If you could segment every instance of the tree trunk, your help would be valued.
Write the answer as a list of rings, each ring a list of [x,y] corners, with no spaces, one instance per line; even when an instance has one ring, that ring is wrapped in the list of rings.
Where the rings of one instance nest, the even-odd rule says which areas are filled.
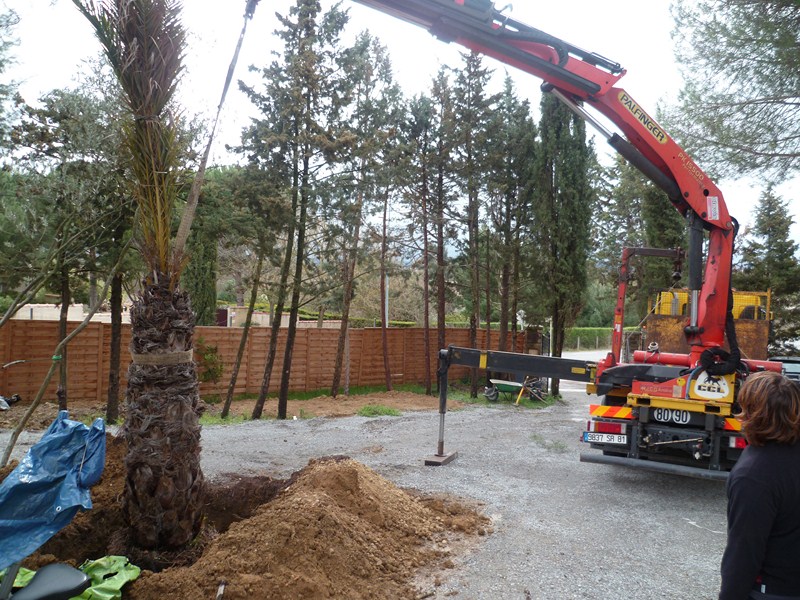
[[[446,297],[445,258],[445,244],[444,185],[444,172],[440,166],[437,175],[436,206],[436,268],[437,320],[437,345],[440,350],[446,348]],[[438,389],[438,377],[437,379],[437,391]]]
[[[324,329],[325,317],[326,307],[323,303],[319,307],[318,312],[317,325],[317,329]]]
[[[391,370],[389,358],[388,339],[388,301],[387,276],[388,230],[388,192],[386,192],[384,199],[383,215],[382,222],[382,236],[380,266],[380,286],[381,308],[381,333],[385,380],[387,391],[392,391]]]
[[[471,348],[477,348],[477,333],[480,317],[480,263],[478,239],[478,201],[476,193],[471,190],[469,199],[467,220],[468,230],[469,261],[471,272],[470,294],[472,305],[469,324],[469,343]],[[476,399],[478,387],[478,368],[470,368],[470,396]]]
[[[428,213],[428,175],[427,166],[423,166],[422,176],[423,188],[421,202],[423,241],[422,251],[423,255],[423,352],[425,359],[424,382],[426,395],[431,395],[432,391],[430,332],[430,291],[429,287],[430,267],[430,251]]]
[[[177,548],[185,546],[198,534],[202,523],[204,478],[200,466],[199,392],[196,368],[192,357],[194,328],[194,318],[187,293],[172,289],[167,277],[163,275],[158,282],[146,284],[142,293],[131,308],[131,354],[133,360],[128,370],[127,411],[123,434],[129,450],[125,460],[127,475],[122,502],[122,510],[136,544],[144,548]]]
[[[67,320],[69,307],[71,299],[69,279],[69,271],[66,265],[63,253],[59,253],[60,266],[59,273],[60,295],[60,309],[58,333],[58,339],[60,343],[67,335]],[[67,347],[65,346],[61,353],[59,367],[59,381],[56,394],[58,401],[59,411],[68,409],[67,388],[67,382],[68,378],[67,373],[68,368]]]
[[[491,286],[491,278],[490,274],[491,264],[491,259],[490,254],[491,250],[488,235],[486,240],[485,273],[485,298],[486,306],[485,310],[486,328],[486,337],[484,345],[485,348],[491,348],[491,319],[492,299],[491,295],[492,291]]]
[[[287,246],[279,284],[277,301],[271,322],[270,335],[266,361],[262,377],[262,381],[258,397],[251,415],[252,420],[260,419],[263,412],[263,408],[268,395],[272,372],[277,351],[277,345],[287,289],[288,281],[288,270],[291,266],[293,238],[287,239]]]
[[[344,383],[343,390],[345,395],[349,395],[350,391],[350,363],[351,365],[350,356],[350,332],[349,327],[346,332],[345,339],[344,364]]]
[[[88,300],[89,306],[96,306],[98,299],[96,264],[97,255],[95,247],[89,250],[90,264],[90,268],[88,276]]]
[[[293,172],[292,214],[289,220],[286,236],[286,246],[279,280],[276,306],[272,314],[270,340],[262,380],[260,391],[251,416],[253,420],[260,419],[266,399],[268,394],[272,371],[277,351],[277,343],[286,297],[289,274],[291,269],[296,222],[296,217],[299,200],[299,170],[295,165]],[[298,150],[295,146],[294,155],[298,156]]]
[[[499,318],[499,328],[498,349],[502,351],[508,351],[509,323],[509,305],[512,300],[510,290],[510,283],[511,269],[510,264],[513,245],[513,238],[511,228],[512,213],[511,206],[511,198],[507,195],[505,199],[505,211],[503,222],[503,246],[500,250],[500,255],[502,260],[500,273],[499,292],[500,313]],[[516,347],[512,347],[512,351],[516,351]]]
[[[553,339],[551,343],[553,349],[552,353],[553,357],[561,357],[562,355],[565,336],[565,325],[563,315],[557,306],[553,311],[552,316],[552,331]],[[555,396],[559,396],[560,379],[551,379],[551,395]]]
[[[300,215],[297,227],[297,245],[288,330],[284,356],[282,375],[279,392],[277,418],[286,420],[287,414],[288,397],[294,345],[296,334],[302,283],[303,265],[305,257],[305,234],[309,200],[308,192],[311,150],[306,148],[302,155],[302,183],[299,200]]]
[[[518,347],[519,320],[518,317],[520,289],[520,268],[521,263],[520,234],[520,230],[518,226],[514,234],[511,264],[511,291],[510,295],[512,299],[511,304],[511,344],[515,352]]]
[[[258,247],[257,264],[247,312],[242,334],[235,362],[234,362],[225,402],[221,414],[221,418],[226,419],[229,413],[242,360],[245,351],[255,305],[257,298],[261,272],[263,265],[263,261],[266,250],[264,243],[260,243]]]
[[[334,371],[330,394],[335,398],[338,394],[341,380],[345,349],[349,326],[349,316],[353,293],[353,284],[355,276],[360,238],[360,231],[362,222],[361,215],[361,208],[363,204],[363,191],[359,190],[353,236],[353,243],[344,261],[344,282],[342,315],[334,365]]]
[[[113,277],[111,284],[110,301],[111,323],[111,333],[109,363],[109,382],[106,412],[106,419],[108,423],[115,424],[119,418],[119,396],[121,349],[122,321],[122,273],[116,273]]]

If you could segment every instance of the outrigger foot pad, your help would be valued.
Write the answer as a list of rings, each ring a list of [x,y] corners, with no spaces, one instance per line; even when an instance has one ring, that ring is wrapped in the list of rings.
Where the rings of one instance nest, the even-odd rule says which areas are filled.
[[[425,459],[424,464],[426,466],[441,466],[447,464],[452,461],[458,456],[458,452],[455,452],[447,454],[439,455],[435,455],[429,458]]]

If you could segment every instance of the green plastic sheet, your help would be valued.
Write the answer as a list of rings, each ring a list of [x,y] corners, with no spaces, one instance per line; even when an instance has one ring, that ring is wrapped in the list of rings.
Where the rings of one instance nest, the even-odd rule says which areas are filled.
[[[127,583],[135,580],[140,574],[140,568],[130,563],[125,556],[106,556],[99,559],[83,563],[79,568],[89,576],[93,585],[77,598],[84,600],[117,600],[122,598],[122,587]]]

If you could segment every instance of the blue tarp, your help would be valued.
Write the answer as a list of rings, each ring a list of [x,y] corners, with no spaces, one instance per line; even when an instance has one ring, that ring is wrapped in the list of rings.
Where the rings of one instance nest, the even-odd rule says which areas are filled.
[[[41,438],[27,453],[15,470],[0,484],[0,570],[30,555],[55,534],[69,523],[79,510],[91,508],[90,487],[99,481],[105,464],[105,427],[102,419],[96,419],[91,427],[68,419],[68,411],[60,411],[58,416]]]

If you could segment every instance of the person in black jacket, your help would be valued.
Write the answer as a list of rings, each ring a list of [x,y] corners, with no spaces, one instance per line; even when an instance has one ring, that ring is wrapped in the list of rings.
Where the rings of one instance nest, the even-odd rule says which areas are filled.
[[[759,372],[748,377],[738,394],[743,432],[749,444],[732,470],[727,483],[728,511],[728,538],[721,565],[722,582],[719,600],[753,599],[760,600],[800,599],[800,386],[775,372]]]

